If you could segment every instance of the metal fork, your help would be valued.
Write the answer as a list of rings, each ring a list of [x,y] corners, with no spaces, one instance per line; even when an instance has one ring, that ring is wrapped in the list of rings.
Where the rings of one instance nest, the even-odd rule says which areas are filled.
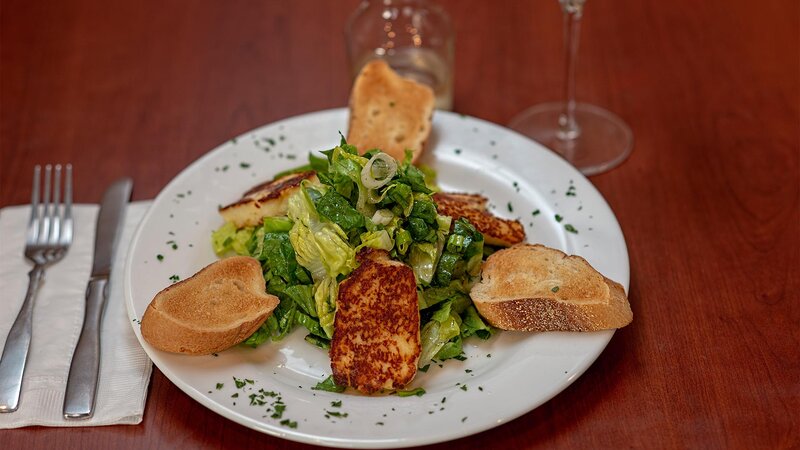
[[[43,198],[40,203],[40,166],[35,167],[34,174],[30,217],[27,230],[26,244],[24,253],[26,258],[34,264],[29,274],[29,286],[21,309],[7,337],[0,362],[0,413],[17,411],[23,376],[32,334],[32,317],[33,303],[44,275],[45,268],[61,260],[66,253],[72,241],[73,234],[72,203],[72,167],[68,163],[64,169],[64,193],[62,202],[61,191],[62,165],[46,165],[44,169],[44,181]]]

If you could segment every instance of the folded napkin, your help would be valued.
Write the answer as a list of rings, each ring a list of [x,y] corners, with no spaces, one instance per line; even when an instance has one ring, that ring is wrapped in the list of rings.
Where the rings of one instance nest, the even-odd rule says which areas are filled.
[[[0,413],[0,429],[35,425],[52,426],[90,426],[141,423],[152,365],[135,337],[126,310],[123,289],[123,278],[126,256],[134,232],[150,203],[137,201],[127,208],[124,229],[118,245],[110,281],[110,291],[101,330],[101,353],[99,382],[93,419],[67,422],[62,415],[63,400],[72,356],[81,331],[85,306],[85,292],[93,261],[96,219],[99,209],[98,205],[77,205],[73,206],[74,240],[64,259],[48,268],[34,304],[32,337],[18,411],[11,413]],[[3,208],[0,212],[0,291],[3,297],[0,303],[0,350],[5,343],[9,331],[21,307],[28,284],[28,272],[32,266],[23,256],[26,226],[30,212],[30,205]]]

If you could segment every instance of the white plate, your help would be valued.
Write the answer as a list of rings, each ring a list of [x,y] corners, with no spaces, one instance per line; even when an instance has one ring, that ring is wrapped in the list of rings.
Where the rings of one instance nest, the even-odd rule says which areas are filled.
[[[185,279],[216,259],[210,245],[210,232],[222,223],[216,207],[237,200],[242,192],[281,171],[307,162],[307,152],[333,148],[346,128],[347,110],[335,109],[291,118],[250,131],[216,148],[186,168],[159,194],[136,232],[128,258],[125,280],[126,300],[134,331],[153,362],[178,387],[200,403],[230,420],[263,432],[291,440],[337,447],[401,447],[441,442],[480,432],[511,420],[539,406],[566,388],[594,362],[613,335],[613,331],[590,333],[530,333],[500,332],[487,342],[472,337],[465,342],[466,361],[450,360],[417,375],[412,387],[423,386],[427,393],[420,397],[372,397],[316,391],[310,388],[331,374],[327,352],[303,342],[304,330],[298,329],[282,342],[265,344],[256,349],[234,348],[213,356],[183,356],[156,351],[142,339],[138,322],[154,295],[169,284],[172,275]],[[627,250],[622,232],[609,206],[587,179],[551,151],[509,130],[478,119],[437,111],[424,162],[438,170],[440,186],[449,191],[480,192],[488,196],[497,215],[520,219],[525,226],[529,242],[539,242],[586,258],[596,269],[628,288],[629,271]],[[251,405],[248,396],[261,390],[278,392],[286,408],[281,419],[273,419],[267,409],[276,399],[267,397],[265,406]],[[232,377],[255,381],[237,390]],[[279,423],[286,419],[298,422],[295,429]],[[571,224],[579,233],[567,232],[564,224]],[[327,411],[337,412],[347,417],[332,417]],[[330,405],[341,400],[340,408]]]

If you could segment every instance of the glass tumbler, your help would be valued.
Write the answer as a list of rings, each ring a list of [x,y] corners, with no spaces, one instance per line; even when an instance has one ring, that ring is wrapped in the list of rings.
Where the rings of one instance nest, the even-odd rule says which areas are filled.
[[[429,0],[364,0],[351,15],[345,26],[345,39],[352,78],[356,77],[362,67],[369,61],[376,58],[382,58],[399,74],[430,86],[434,91],[436,108],[446,110],[453,109],[453,80],[454,34],[449,17],[439,5]]]

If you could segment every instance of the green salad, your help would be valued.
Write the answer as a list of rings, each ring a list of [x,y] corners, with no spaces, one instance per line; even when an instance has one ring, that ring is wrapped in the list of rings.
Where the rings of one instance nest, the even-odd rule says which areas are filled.
[[[298,191],[288,199],[288,215],[281,217],[265,217],[261,226],[237,229],[233,223],[227,222],[212,234],[213,250],[219,255],[233,253],[255,257],[262,263],[268,292],[280,298],[280,304],[266,322],[243,343],[254,347],[268,340],[279,341],[300,325],[307,330],[306,342],[329,349],[333,331],[339,283],[357,267],[356,253],[364,247],[387,250],[393,259],[404,262],[412,268],[416,279],[421,321],[421,353],[418,366],[423,368],[433,360],[463,359],[462,341],[472,335],[486,340],[495,332],[479,315],[468,294],[471,286],[479,274],[482,260],[491,250],[484,247],[483,235],[465,219],[454,220],[438,213],[432,194],[436,190],[433,170],[412,166],[410,151],[401,164],[380,150],[371,150],[362,155],[342,137],[340,145],[317,156],[310,154],[308,164],[275,176],[313,170],[320,182],[303,181]]]

